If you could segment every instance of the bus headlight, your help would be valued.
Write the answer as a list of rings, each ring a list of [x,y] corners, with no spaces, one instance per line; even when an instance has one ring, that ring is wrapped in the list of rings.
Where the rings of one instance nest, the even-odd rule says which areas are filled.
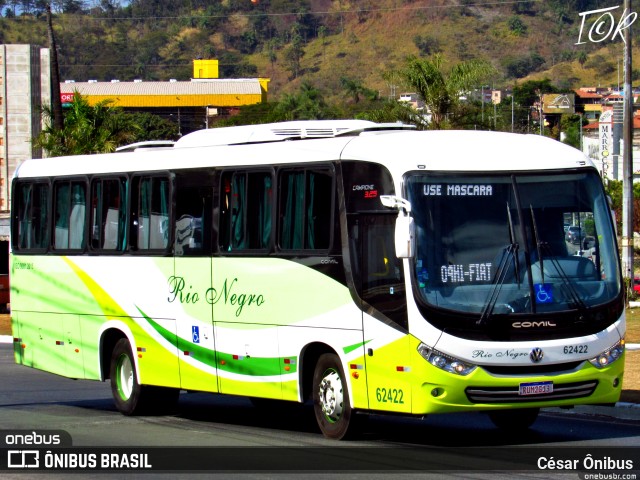
[[[476,367],[476,365],[466,363],[456,358],[438,351],[421,342],[417,349],[421,356],[432,365],[450,373],[465,376],[471,373]]]
[[[589,360],[590,363],[597,368],[603,368],[609,365],[621,357],[623,353],[625,348],[625,343],[623,338],[621,341],[617,343],[612,347],[596,356],[596,357]]]

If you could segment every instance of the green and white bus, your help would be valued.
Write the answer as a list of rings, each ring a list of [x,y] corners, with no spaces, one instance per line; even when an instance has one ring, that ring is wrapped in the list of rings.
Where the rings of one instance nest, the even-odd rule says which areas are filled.
[[[400,126],[349,120],[297,122],[203,130],[186,135],[173,144],[139,145],[111,154],[28,160],[19,167],[12,186],[11,300],[15,362],[75,379],[110,380],[116,407],[125,415],[170,411],[183,391],[199,391],[296,402],[312,401],[321,432],[337,440],[354,431],[356,414],[395,413],[420,416],[446,412],[485,411],[498,427],[528,428],[543,407],[616,403],[622,388],[625,324],[623,289],[615,232],[608,200],[595,167],[580,151],[542,136],[473,131],[416,131]],[[569,227],[580,241],[568,241]]]

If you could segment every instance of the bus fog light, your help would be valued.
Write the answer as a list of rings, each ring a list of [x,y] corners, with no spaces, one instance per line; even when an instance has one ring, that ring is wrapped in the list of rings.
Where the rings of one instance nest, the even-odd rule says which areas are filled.
[[[421,343],[417,349],[421,356],[431,364],[434,366],[450,373],[465,376],[471,373],[476,367],[476,365],[470,364],[436,350],[425,344]]]
[[[607,350],[601,353],[588,361],[596,368],[603,368],[609,365],[619,359],[622,355],[624,351],[624,340],[622,340]]]
[[[433,390],[432,388],[431,394],[433,397],[437,397],[441,395],[444,391],[442,389],[438,388],[434,388]]]

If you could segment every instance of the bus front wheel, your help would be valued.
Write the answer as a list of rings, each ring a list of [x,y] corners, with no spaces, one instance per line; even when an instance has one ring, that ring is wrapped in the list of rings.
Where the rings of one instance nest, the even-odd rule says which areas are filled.
[[[110,367],[110,384],[116,408],[125,415],[139,415],[163,413],[176,406],[180,390],[168,388],[140,385],[136,375],[134,359],[129,341],[124,338],[117,342],[112,353]]]
[[[322,433],[325,437],[338,440],[345,438],[350,432],[352,425],[352,411],[349,401],[344,373],[338,356],[334,354],[321,354],[315,368],[313,380],[313,400],[315,417]]]

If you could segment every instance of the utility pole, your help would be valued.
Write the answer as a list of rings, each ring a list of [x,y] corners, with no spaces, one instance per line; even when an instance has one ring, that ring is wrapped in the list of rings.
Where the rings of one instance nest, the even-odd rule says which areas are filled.
[[[511,100],[511,131],[513,134],[514,130],[514,96],[512,91]]]
[[[62,130],[64,125],[62,109],[62,104],[60,96],[60,84],[59,67],[57,53],[57,47],[52,24],[51,3],[46,3],[46,11],[48,34],[48,40],[50,52],[51,84],[51,96],[53,119],[53,127],[57,130]]]
[[[542,137],[544,131],[543,118],[543,95],[541,90],[536,88],[535,92],[538,98],[538,106],[533,105],[532,110],[537,107],[537,112],[539,123],[539,133]]]
[[[631,282],[634,277],[633,273],[634,267],[633,261],[634,257],[633,246],[633,154],[632,150],[633,132],[633,104],[632,81],[632,45],[631,26],[627,24],[624,33],[624,99],[623,134],[623,213],[622,238],[622,265],[624,278]],[[631,0],[624,0],[624,13],[631,12]],[[628,283],[629,289],[632,283]]]

